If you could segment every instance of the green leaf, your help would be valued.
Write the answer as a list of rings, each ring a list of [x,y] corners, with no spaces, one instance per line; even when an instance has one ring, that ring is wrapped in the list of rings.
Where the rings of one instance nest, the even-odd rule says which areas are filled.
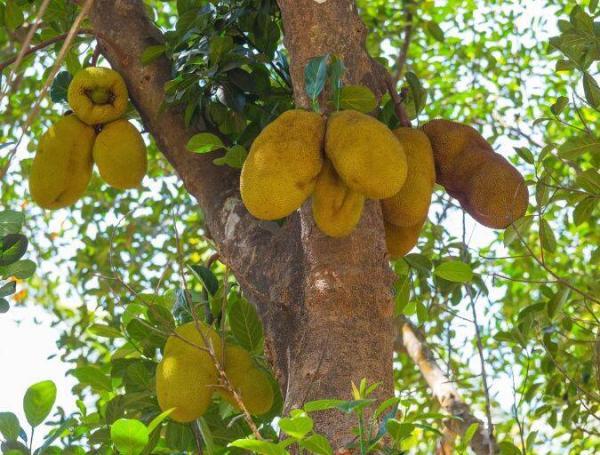
[[[367,87],[355,85],[350,85],[342,88],[340,95],[340,109],[349,109],[358,111],[364,113],[372,112],[377,106],[377,99],[371,90]]]
[[[8,234],[1,239],[0,240],[0,266],[5,266],[17,262],[26,252],[28,244],[27,238],[21,234]]]
[[[125,455],[136,455],[140,454],[148,443],[149,439],[149,432],[146,426],[141,422],[139,420],[122,418],[116,421],[111,425],[110,434],[112,442],[114,443],[119,452]]]
[[[310,59],[305,68],[304,74],[305,80],[305,92],[309,98],[314,104],[324,88],[327,76],[327,66],[329,59],[329,54],[322,56]]]
[[[595,169],[589,169],[582,172],[578,172],[576,180],[576,184],[581,188],[590,193],[595,194],[600,194],[600,173]]]
[[[219,284],[217,279],[213,272],[205,266],[199,265],[193,265],[189,267],[195,275],[201,282],[209,294],[214,296],[217,292],[219,288]]]
[[[152,433],[166,418],[177,408],[172,408],[166,410],[157,416],[152,420],[148,426],[148,433]]]
[[[313,420],[309,417],[305,415],[300,415],[293,417],[284,417],[280,419],[278,424],[281,430],[288,434],[290,436],[297,439],[301,439],[313,429]]]
[[[452,282],[465,283],[472,281],[473,277],[473,273],[470,265],[458,260],[452,260],[442,263],[436,267],[434,274],[439,277]]]
[[[6,297],[15,293],[16,289],[16,282],[14,281],[9,281],[9,282],[0,287],[0,298],[5,297]]]
[[[595,108],[600,105],[600,88],[593,76],[586,72],[583,78],[583,83],[584,93],[587,101],[589,105]]]
[[[389,434],[391,435],[395,442],[399,442],[409,437],[415,429],[415,425],[411,423],[402,423],[395,419],[389,419],[386,424],[386,428]]]
[[[235,447],[248,450],[255,453],[266,455],[287,455],[288,453],[285,449],[274,443],[264,440],[243,439],[239,439],[230,443],[228,446],[231,447]]]
[[[559,147],[558,156],[563,159],[574,160],[586,152],[596,153],[600,153],[600,139],[587,135],[579,136],[569,138]]]
[[[540,234],[541,244],[544,249],[550,252],[554,252],[556,249],[556,239],[553,231],[549,224],[545,219],[541,219],[540,224]]]
[[[411,99],[414,106],[414,113],[416,117],[419,114],[425,106],[427,97],[427,92],[423,87],[418,77],[412,72],[407,72],[405,76],[407,82],[409,86],[409,98]]]
[[[444,42],[445,38],[444,33],[437,22],[433,21],[428,21],[426,24],[426,28],[428,33],[435,39],[440,42]]]
[[[4,22],[7,27],[11,30],[15,30],[23,24],[24,19],[24,15],[22,10],[17,1],[18,0],[7,0],[4,11]]]
[[[67,98],[67,94],[68,88],[72,79],[72,75],[67,71],[60,71],[56,76],[53,82],[50,90],[50,94],[51,100],[55,103],[66,102]]]
[[[28,422],[34,428],[43,422],[49,414],[55,402],[57,390],[53,381],[47,380],[31,385],[26,392],[23,401],[23,409]]]
[[[423,255],[415,253],[407,254],[403,259],[412,267],[423,273],[429,274],[433,266],[429,258]]]
[[[533,154],[528,148],[524,147],[519,147],[515,148],[515,150],[520,157],[525,161],[530,164],[534,164],[535,159],[534,158]]]
[[[90,385],[94,390],[112,392],[112,386],[111,379],[97,367],[89,365],[87,366],[83,366],[72,370],[71,374],[79,380],[82,385]]]
[[[239,145],[234,145],[234,146],[227,148],[227,150],[223,157],[218,158],[212,161],[216,165],[228,165],[228,166],[236,169],[240,169],[242,168],[248,154],[247,150],[243,146]]]
[[[224,148],[224,144],[219,137],[213,134],[209,133],[200,133],[191,137],[187,144],[187,149],[192,152],[202,154],[212,152]]]
[[[10,305],[8,301],[5,299],[4,298],[0,298],[0,314],[6,313],[10,309]]]
[[[320,455],[332,455],[333,451],[331,446],[328,440],[324,436],[317,434],[313,434],[304,439],[299,443],[301,447],[313,453]]]
[[[596,199],[592,197],[588,197],[578,202],[573,212],[573,221],[576,226],[578,226],[585,222],[589,220],[591,216],[596,205]]]
[[[598,0],[590,0],[588,7],[589,12],[593,15],[596,11],[598,7]]]
[[[124,335],[117,329],[113,327],[103,324],[92,324],[88,329],[89,332],[99,337],[112,338],[120,338]]]
[[[209,59],[212,65],[219,63],[223,56],[233,49],[234,45],[233,38],[228,35],[224,36],[215,36],[210,39],[209,50]]]
[[[6,277],[13,276],[19,279],[25,279],[31,277],[35,271],[36,267],[34,262],[30,260],[21,260],[14,263],[10,264],[6,266],[0,266],[0,275]]]
[[[461,439],[461,444],[465,446],[465,447],[469,445],[473,437],[477,431],[479,427],[479,423],[475,423],[471,424],[467,429],[463,435]]]
[[[570,289],[566,287],[562,287],[547,303],[547,312],[550,319],[553,319],[557,313],[567,301],[570,295]]]
[[[342,78],[345,71],[345,67],[342,60],[336,56],[332,56],[332,61],[329,66],[329,78],[331,90],[331,96],[333,105],[336,111],[340,109],[340,99],[342,84]]]
[[[0,412],[0,432],[3,436],[5,440],[9,441],[13,441],[17,440],[21,431],[21,427],[18,419],[14,413],[8,412]]]
[[[551,111],[554,115],[558,116],[564,109],[567,106],[568,102],[568,98],[564,96],[560,96],[556,101],[551,107]]]
[[[230,297],[230,301],[228,307],[228,318],[232,334],[242,347],[250,351],[255,351],[260,348],[263,336],[262,326],[255,309],[247,300],[236,294]]]
[[[499,443],[498,446],[500,450],[500,455],[522,455],[522,454],[521,450],[516,447],[513,443],[507,440],[506,440]]]
[[[303,409],[307,412],[314,412],[327,410],[336,408],[346,402],[345,400],[331,399],[325,399],[321,400],[317,400],[308,402],[304,404]]]
[[[141,57],[141,61],[143,65],[147,65],[151,63],[164,54],[166,49],[164,45],[153,45],[144,49]]]
[[[17,234],[21,229],[24,222],[24,213],[11,210],[5,210],[0,212],[0,238],[2,238],[9,234]]]

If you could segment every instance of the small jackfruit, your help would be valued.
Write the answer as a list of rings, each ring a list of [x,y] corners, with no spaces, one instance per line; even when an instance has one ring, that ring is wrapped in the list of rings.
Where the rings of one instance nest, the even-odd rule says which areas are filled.
[[[469,126],[445,120],[434,120],[423,126],[423,130],[431,141],[436,168],[437,182],[445,187],[449,194],[458,199],[464,209],[480,223],[491,228],[504,228],[525,214],[528,202],[528,189],[522,176],[511,164],[500,155],[494,152],[490,144],[474,129]]]
[[[425,218],[428,212],[435,181],[435,169],[431,145],[426,135],[421,130],[405,127],[394,129],[394,133],[404,147],[407,159],[407,177],[405,183],[398,193],[390,198],[384,199],[381,202],[384,220],[398,226],[413,226]]]
[[[267,374],[254,365],[250,353],[239,346],[231,345],[226,345],[224,353],[224,368],[226,375],[232,386],[239,394],[244,405],[250,414],[255,415],[261,415],[266,413],[273,407],[274,395],[273,388]],[[229,391],[219,388],[218,393],[234,407],[238,408],[237,403]]]
[[[387,222],[384,220],[385,237],[387,250],[392,259],[397,259],[403,257],[417,244],[419,236],[426,219],[423,220],[412,226],[403,227],[397,226]]]
[[[76,115],[70,115],[62,118],[52,126],[41,138],[36,155],[33,161],[29,183],[30,192],[33,200],[42,208],[51,209],[56,209],[72,205],[83,195],[91,178],[93,165],[92,156],[92,148],[95,137],[94,129],[77,119]]]
[[[404,184],[407,174],[407,165],[404,149],[396,137],[387,126],[374,118],[356,111],[346,110],[331,114],[328,120],[325,141],[325,151],[340,176],[348,187],[372,199],[378,199],[389,198],[398,192]]]
[[[321,151],[321,146],[325,130],[325,122],[318,113],[299,110],[291,110],[285,112],[265,128],[254,141],[242,169],[240,183],[241,197],[247,209],[254,217],[265,220],[274,220],[286,217],[300,207],[312,192],[323,163]]]
[[[115,120],[124,114],[128,105],[128,92],[124,81],[120,74],[110,68],[94,67],[87,67],[76,73],[68,88],[67,98],[70,106],[78,117],[84,122],[90,125],[101,124]]]
[[[156,392],[160,408],[164,411],[175,408],[169,417],[178,422],[185,423],[194,421],[205,413],[211,403],[214,388],[217,383],[217,371],[213,364],[199,362],[183,354],[181,355],[169,355],[164,357],[157,367],[156,372]]]
[[[128,120],[120,119],[105,125],[98,135],[93,148],[93,157],[102,178],[110,185],[118,189],[126,189],[138,187],[141,183],[147,171],[146,147],[139,131]]]
[[[321,231],[330,237],[342,237],[351,233],[358,223],[362,213],[365,196],[349,188],[337,174],[330,161],[326,160],[317,180],[312,200],[312,211],[315,222]]]

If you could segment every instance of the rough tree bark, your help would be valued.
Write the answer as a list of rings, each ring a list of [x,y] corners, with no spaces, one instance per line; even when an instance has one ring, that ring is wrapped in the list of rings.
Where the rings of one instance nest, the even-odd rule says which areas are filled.
[[[132,100],[159,147],[181,178],[188,192],[197,199],[205,215],[207,229],[217,245],[221,258],[233,271],[247,297],[256,305],[265,327],[267,351],[284,394],[286,411],[315,398],[350,398],[350,382],[366,378],[371,382],[382,382],[377,392],[381,398],[393,395],[392,358],[393,354],[392,301],[391,287],[393,276],[388,264],[379,205],[372,202],[367,205],[360,224],[352,235],[344,239],[332,239],[325,236],[314,226],[308,203],[281,227],[253,219],[242,206],[238,190],[238,174],[230,169],[212,166],[212,158],[190,153],[184,148],[190,136],[204,128],[202,124],[186,130],[180,112],[161,109],[164,83],[171,78],[169,61],[162,58],[145,67],[141,63],[141,54],[146,47],[162,42],[161,34],[148,19],[141,0],[95,0],[90,19],[105,57],[125,78]],[[343,58],[347,68],[346,81],[366,85],[379,94],[384,91],[386,74],[368,56],[364,48],[365,28],[358,16],[353,0],[331,0],[320,3],[310,0],[280,0],[285,40],[291,59],[291,71],[296,101],[299,106],[308,105],[303,93],[303,68],[308,58],[327,53],[336,54]],[[316,428],[330,439],[335,447],[342,447],[354,439],[350,432],[355,423],[349,416],[332,411],[315,415]]]

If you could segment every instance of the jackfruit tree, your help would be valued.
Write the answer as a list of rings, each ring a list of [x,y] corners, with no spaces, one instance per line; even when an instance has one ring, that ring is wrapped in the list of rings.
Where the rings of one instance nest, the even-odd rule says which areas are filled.
[[[600,373],[599,124],[600,7],[596,0],[531,2],[331,0],[0,0],[0,381],[0,452],[13,454],[152,453],[482,454],[599,453]],[[43,339],[42,327],[55,338]]]

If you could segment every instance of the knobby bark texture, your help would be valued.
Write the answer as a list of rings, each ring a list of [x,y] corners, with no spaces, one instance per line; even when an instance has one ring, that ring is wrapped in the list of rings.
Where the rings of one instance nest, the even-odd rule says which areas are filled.
[[[308,202],[280,228],[274,223],[260,222],[248,214],[239,198],[239,172],[212,164],[213,157],[191,153],[184,148],[190,136],[206,127],[202,124],[186,129],[181,112],[163,108],[164,83],[172,78],[170,63],[163,57],[144,67],[140,60],[145,47],[162,43],[162,35],[147,17],[142,0],[96,0],[90,18],[103,54],[125,79],[133,102],[160,149],[178,174],[189,193],[196,198],[205,215],[206,228],[216,244],[223,262],[231,268],[247,297],[256,305],[265,327],[266,349],[285,398],[285,411],[298,407],[309,400],[325,398],[350,398],[351,381],[357,382],[362,378],[381,384],[376,393],[384,399],[393,395],[392,273],[388,265],[379,204],[367,203],[361,222],[353,234],[343,239],[330,239],[315,227]],[[344,58],[347,82],[369,86],[377,95],[384,92],[386,74],[367,54],[364,45],[366,30],[358,15],[353,0],[330,0],[320,3],[310,0],[281,0],[279,4],[283,19],[285,42],[289,52],[295,98],[298,106],[306,108],[308,101],[304,94],[303,70],[308,58],[329,53]],[[332,411],[315,414],[316,429],[326,435],[338,449],[353,441],[351,430],[356,424],[352,416]]]

